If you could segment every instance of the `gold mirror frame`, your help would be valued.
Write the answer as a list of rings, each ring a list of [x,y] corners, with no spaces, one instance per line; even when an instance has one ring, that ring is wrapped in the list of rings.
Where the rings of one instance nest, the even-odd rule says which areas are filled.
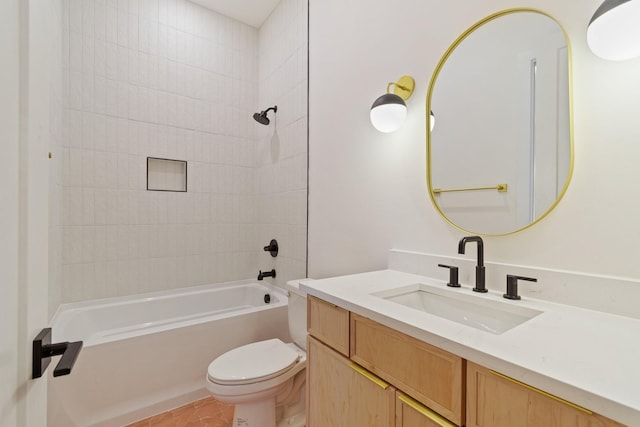
[[[427,94],[426,111],[427,159],[427,185],[430,199],[433,205],[445,221],[455,228],[466,233],[488,236],[507,236],[524,230],[543,220],[557,205],[564,196],[570,184],[574,167],[574,141],[573,100],[572,59],[570,40],[565,29],[554,17],[543,11],[531,8],[511,8],[492,14],[477,22],[469,28],[456,39],[447,50],[436,66],[429,85]],[[430,113],[432,109],[431,100],[437,79],[447,60],[458,46],[477,29],[498,18],[520,12],[529,12],[541,14],[554,21],[560,28],[565,38],[567,50],[568,81],[569,127],[570,161],[566,180],[562,189],[555,201],[544,213],[525,226],[506,233],[492,234],[468,230],[456,224],[446,216],[436,201],[435,196],[438,192],[433,187],[431,172],[432,159],[431,146]]]

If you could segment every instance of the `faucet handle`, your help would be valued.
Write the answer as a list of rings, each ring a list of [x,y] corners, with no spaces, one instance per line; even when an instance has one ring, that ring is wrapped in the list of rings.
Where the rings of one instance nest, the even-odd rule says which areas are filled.
[[[439,267],[448,268],[450,273],[449,276],[449,283],[447,283],[447,286],[456,288],[462,286],[459,284],[458,277],[458,268],[457,266],[453,266],[441,264],[438,264]]]
[[[519,300],[522,298],[518,294],[518,289],[517,285],[519,280],[531,281],[532,282],[537,282],[537,279],[522,276],[512,275],[507,275],[507,292],[503,296],[504,298],[514,300]]]

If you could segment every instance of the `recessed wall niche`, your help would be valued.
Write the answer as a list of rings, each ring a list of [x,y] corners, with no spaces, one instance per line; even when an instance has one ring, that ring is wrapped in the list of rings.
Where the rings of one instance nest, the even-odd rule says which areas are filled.
[[[187,161],[147,157],[147,191],[153,191],[187,192]]]

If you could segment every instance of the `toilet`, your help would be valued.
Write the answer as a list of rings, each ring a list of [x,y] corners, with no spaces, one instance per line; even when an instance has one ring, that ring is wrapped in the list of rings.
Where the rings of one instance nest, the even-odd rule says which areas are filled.
[[[213,397],[217,400],[235,405],[233,426],[260,427],[303,427],[305,423],[305,409],[306,325],[306,293],[300,290],[299,284],[311,279],[287,281],[285,288],[289,291],[288,310],[289,330],[293,343],[285,343],[278,339],[271,339],[253,343],[230,350],[213,360],[209,366],[206,378],[206,387]]]

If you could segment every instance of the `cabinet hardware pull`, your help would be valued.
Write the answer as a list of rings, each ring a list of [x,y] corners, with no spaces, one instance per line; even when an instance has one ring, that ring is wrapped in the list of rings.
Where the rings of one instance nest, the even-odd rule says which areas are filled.
[[[336,305],[334,304],[319,298],[314,298],[315,301],[322,304],[327,305],[334,308],[339,308],[338,305]]]
[[[517,380],[492,370],[488,370],[493,374],[501,378],[526,388],[537,393],[549,398],[590,415],[594,414],[593,412],[585,408],[561,398]]]
[[[352,369],[368,379],[377,385],[381,388],[385,390],[390,386],[390,384],[381,379],[376,376],[355,363],[351,363],[350,366]]]
[[[456,427],[456,425],[450,422],[442,417],[436,413],[412,398],[403,394],[398,394],[399,401],[400,400],[418,412],[442,427]]]

